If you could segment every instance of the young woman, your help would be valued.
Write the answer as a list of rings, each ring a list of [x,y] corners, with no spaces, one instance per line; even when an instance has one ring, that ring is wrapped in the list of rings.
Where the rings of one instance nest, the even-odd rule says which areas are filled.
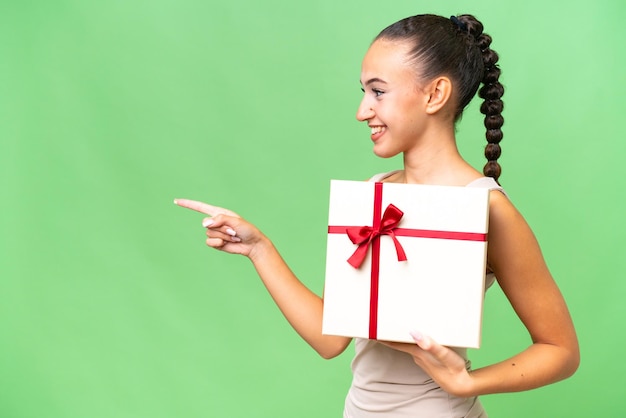
[[[404,169],[373,177],[375,181],[491,188],[487,286],[496,279],[531,336],[532,343],[527,349],[499,363],[471,371],[465,350],[441,346],[427,336],[414,333],[415,345],[357,339],[353,367],[354,379],[346,400],[344,417],[486,417],[477,397],[482,394],[528,390],[564,379],[574,373],[579,363],[578,341],[566,304],[545,263],[532,231],[498,185],[500,148],[503,101],[503,88],[499,81],[498,55],[490,48],[491,38],[482,32],[483,25],[471,15],[454,16],[449,19],[432,15],[418,15],[401,20],[383,30],[374,41],[363,60],[361,78],[364,96],[357,112],[357,119],[369,125],[375,154],[384,158],[403,154]],[[296,331],[324,358],[332,358],[343,352],[352,339],[321,334],[323,299],[309,290],[295,277],[268,238],[255,227],[231,211],[195,201],[177,200],[176,204],[211,215],[202,222],[207,231],[207,246],[249,257],[274,300]],[[455,123],[477,91],[483,102],[480,110],[485,116],[487,144],[485,152],[488,161],[481,174],[460,157],[455,140]]]

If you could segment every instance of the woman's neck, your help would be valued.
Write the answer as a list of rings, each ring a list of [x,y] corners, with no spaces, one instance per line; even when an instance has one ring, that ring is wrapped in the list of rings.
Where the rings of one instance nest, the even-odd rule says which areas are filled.
[[[416,146],[404,153],[404,171],[400,173],[396,181],[409,183],[443,185],[464,186],[481,175],[463,159],[458,150],[453,131],[449,132],[441,132],[429,136],[430,140],[417,141]]]

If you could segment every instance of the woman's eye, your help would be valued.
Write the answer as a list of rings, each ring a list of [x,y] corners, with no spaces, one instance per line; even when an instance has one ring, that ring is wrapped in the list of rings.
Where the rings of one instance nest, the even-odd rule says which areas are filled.
[[[375,97],[377,97],[381,96],[384,92],[378,89],[373,89],[371,90]],[[361,91],[365,93],[366,92],[365,88],[361,88]]]

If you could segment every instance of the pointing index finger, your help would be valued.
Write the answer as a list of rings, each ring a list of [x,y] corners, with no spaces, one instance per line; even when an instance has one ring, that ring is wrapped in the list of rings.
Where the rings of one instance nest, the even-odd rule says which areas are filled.
[[[175,199],[174,203],[179,206],[197,211],[210,216],[216,216],[222,214],[239,217],[237,214],[227,209],[211,205],[198,201],[191,200],[187,199]]]

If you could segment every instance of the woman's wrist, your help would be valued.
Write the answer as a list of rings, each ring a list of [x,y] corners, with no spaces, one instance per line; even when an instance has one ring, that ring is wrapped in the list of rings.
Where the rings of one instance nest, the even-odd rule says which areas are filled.
[[[471,397],[478,396],[479,392],[477,383],[476,378],[473,373],[473,371],[469,370],[466,376],[466,380],[462,383],[459,392],[457,396],[464,397]]]
[[[248,257],[252,262],[254,264],[262,260],[267,258],[267,256],[271,251],[275,251],[273,244],[266,236],[261,233],[259,238],[249,252]]]

